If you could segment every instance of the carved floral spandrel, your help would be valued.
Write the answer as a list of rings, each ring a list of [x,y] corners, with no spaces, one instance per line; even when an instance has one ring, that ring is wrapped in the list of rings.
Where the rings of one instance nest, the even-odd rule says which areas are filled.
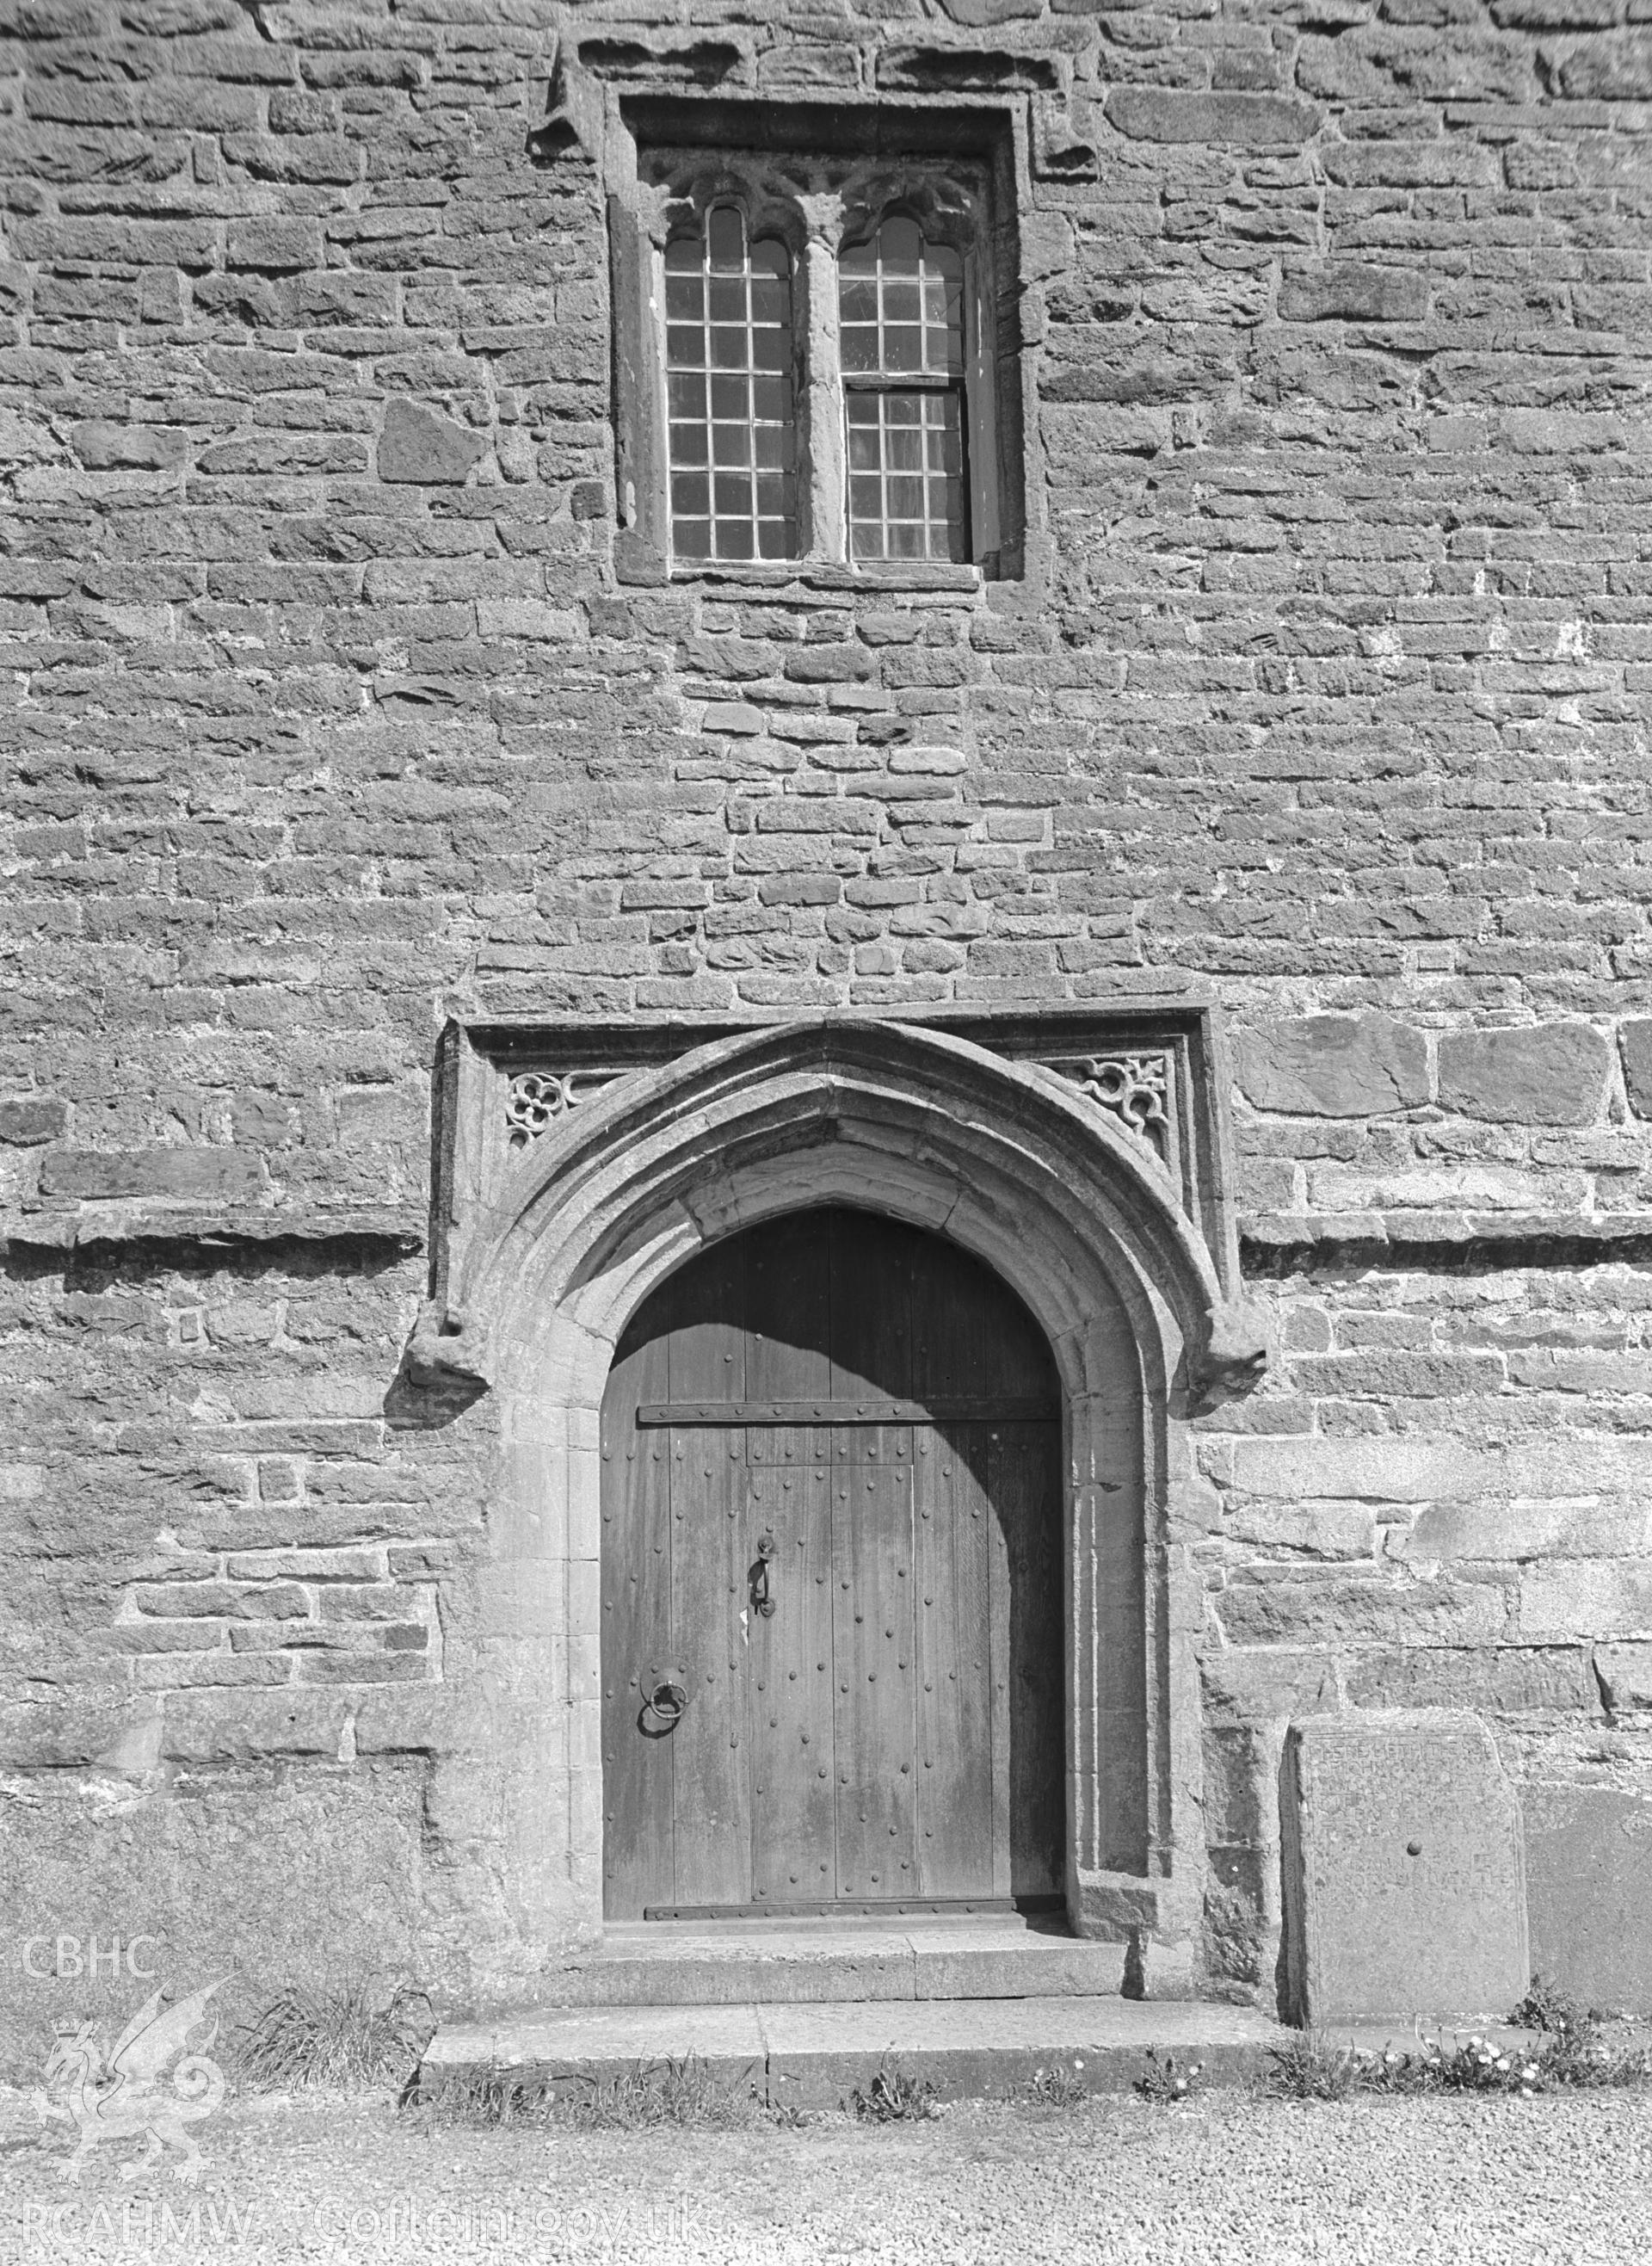
[[[505,1113],[508,1140],[513,1148],[522,1149],[581,1103],[589,1100],[625,1072],[615,1068],[591,1068],[564,1071],[527,1071],[512,1077],[507,1092]]]
[[[1163,1051],[1138,1051],[1049,1058],[1044,1065],[1078,1088],[1090,1101],[1110,1113],[1127,1131],[1147,1144],[1166,1166],[1173,1164],[1169,1107],[1172,1088],[1170,1059]],[[510,1146],[519,1150],[626,1072],[619,1068],[602,1067],[563,1071],[537,1071],[518,1073],[509,1080],[504,1112]]]
[[[1086,1098],[1115,1116],[1124,1129],[1149,1144],[1165,1165],[1172,1165],[1170,1115],[1171,1064],[1166,1053],[1144,1051],[1052,1058],[1045,1065],[1080,1089]]]

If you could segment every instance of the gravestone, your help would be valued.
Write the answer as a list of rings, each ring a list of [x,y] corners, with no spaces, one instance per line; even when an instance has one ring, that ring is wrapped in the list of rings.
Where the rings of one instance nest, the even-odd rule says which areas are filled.
[[[1530,1789],[1525,1802],[1532,1968],[1589,2005],[1641,2013],[1652,2008],[1652,1801],[1617,1787],[1551,1784]]]
[[[1287,2016],[1303,2023],[1421,2015],[1429,2018],[1502,2016],[1524,1993],[1529,1976],[1521,1818],[1518,1803],[1483,1721],[1466,1712],[1366,1711],[1305,1719],[1291,1726],[1284,1751],[1282,1812]]]

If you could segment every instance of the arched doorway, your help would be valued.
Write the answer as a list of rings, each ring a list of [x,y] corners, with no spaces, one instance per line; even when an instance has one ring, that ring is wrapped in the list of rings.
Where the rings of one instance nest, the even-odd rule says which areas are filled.
[[[512,1990],[547,1950],[602,1934],[609,1835],[603,1762],[602,1405],[618,1343],[660,1286],[735,1235],[808,1207],[844,1205],[940,1233],[1012,1288],[1052,1349],[1063,1399],[1061,1634],[1067,1919],[1078,1934],[1151,1944],[1154,1976],[1189,1980],[1206,1878],[1197,1631],[1204,1597],[1193,1546],[1205,1533],[1193,1418],[1210,1385],[1254,1374],[1255,1321],[1237,1295],[1237,1252],[1220,1140],[1198,1152],[1211,1177],[1210,1202],[1071,1081],[938,1028],[834,1016],[712,1037],[666,1064],[617,1077],[518,1151],[508,1144],[496,1063],[456,1116],[437,1290],[409,1349],[410,1374],[492,1391],[501,1448],[486,1524],[488,1555],[443,1641],[444,1675],[475,1679],[435,1760],[432,1804],[476,1824],[471,1862],[502,1915],[482,1988]]]
[[[988,1267],[937,1233],[835,1204],[784,1215],[717,1241],[647,1296],[618,1344],[602,1407],[602,1624],[604,1917],[610,1920],[1056,1904],[1065,1871],[1062,1406],[1052,1350],[1024,1305]]]

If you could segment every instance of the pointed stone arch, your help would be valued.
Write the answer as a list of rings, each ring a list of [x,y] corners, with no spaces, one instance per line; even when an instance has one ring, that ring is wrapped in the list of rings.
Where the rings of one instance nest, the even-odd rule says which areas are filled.
[[[1155,1938],[1161,1963],[1186,1969],[1202,1875],[1191,1580],[1175,1511],[1189,1449],[1182,1428],[1202,1396],[1258,1361],[1255,1336],[1231,1295],[1231,1254],[1211,1247],[1170,1171],[1148,1145],[1056,1072],[928,1027],[833,1018],[721,1036],[662,1065],[617,1078],[508,1161],[485,1208],[469,1218],[442,1305],[425,1319],[412,1350],[415,1373],[467,1377],[495,1395],[502,1457],[489,1531],[495,1613],[480,1613],[480,1665],[512,1728],[489,1761],[507,1809],[566,1796],[569,1855],[563,1878],[522,1882],[513,1898],[523,1933],[546,1943],[600,1926],[602,1828],[597,1575],[601,1532],[598,1414],[614,1347],[632,1312],[662,1278],[721,1236],[790,1210],[842,1202],[928,1227],[977,1254],[1016,1290],[1050,1340],[1064,1395],[1068,1906],[1081,1932]]]

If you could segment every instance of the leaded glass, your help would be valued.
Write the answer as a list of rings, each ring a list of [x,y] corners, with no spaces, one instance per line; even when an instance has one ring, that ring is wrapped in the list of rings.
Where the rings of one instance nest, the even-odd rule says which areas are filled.
[[[749,239],[743,215],[736,206],[719,205],[709,210],[702,235],[673,238],[665,256],[672,545],[677,558],[720,559],[785,559],[797,555],[796,445],[791,269],[786,246],[770,238]]]
[[[852,559],[963,559],[969,557],[963,434],[962,263],[953,247],[926,243],[917,220],[897,213],[888,217],[867,243],[844,250],[839,262],[839,315],[848,437],[848,520]]]
[[[856,391],[848,395],[849,515],[854,558],[961,559],[965,557],[961,436],[959,395],[951,391]]]

